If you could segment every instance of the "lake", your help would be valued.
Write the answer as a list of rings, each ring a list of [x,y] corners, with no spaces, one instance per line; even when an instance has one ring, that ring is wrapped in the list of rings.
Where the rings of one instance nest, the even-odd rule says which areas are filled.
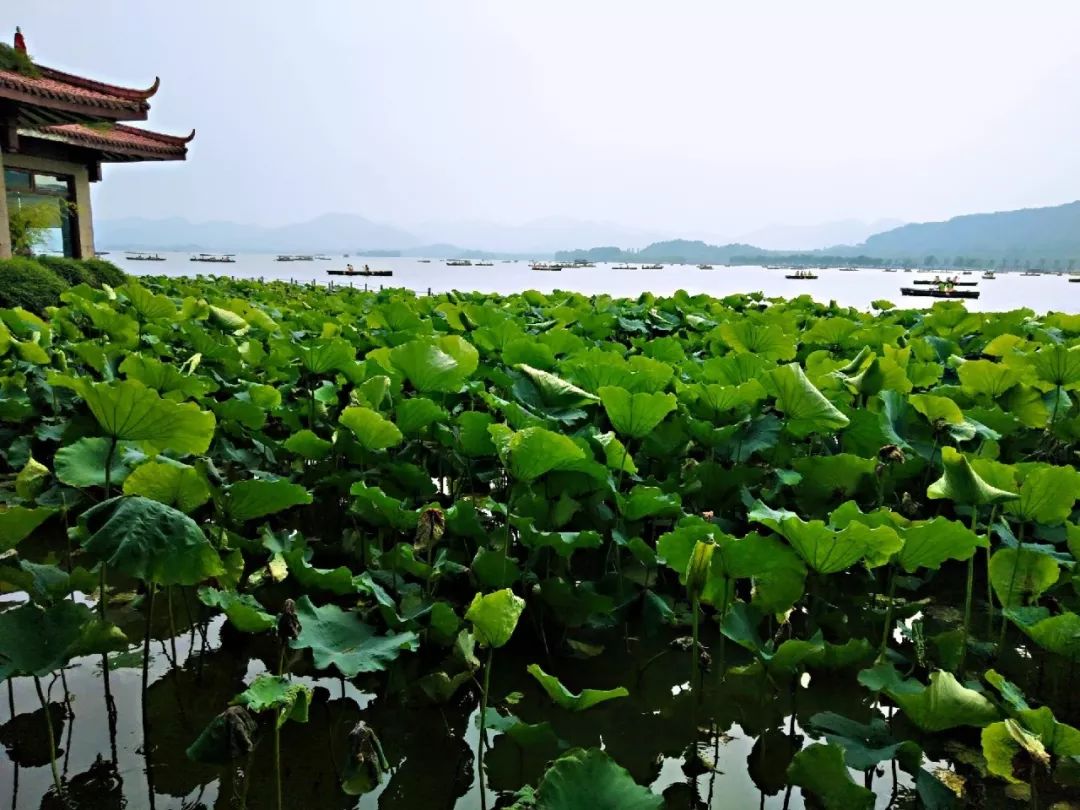
[[[356,286],[399,286],[423,293],[453,290],[510,293],[533,289],[543,292],[565,290],[589,294],[609,294],[621,297],[634,297],[645,291],[667,296],[680,289],[717,296],[759,291],[771,297],[811,294],[816,300],[867,309],[872,301],[882,299],[911,308],[930,306],[936,299],[901,297],[900,287],[934,275],[867,269],[847,273],[836,268],[817,270],[818,280],[805,281],[785,279],[786,270],[751,266],[699,269],[693,265],[669,265],[659,270],[617,270],[612,263],[545,273],[531,270],[527,261],[508,262],[496,260],[492,266],[448,267],[443,260],[394,257],[334,257],[328,261],[277,262],[272,254],[239,254],[231,265],[190,262],[188,253],[160,253],[168,260],[161,262],[132,261],[119,252],[107,257],[130,273],[144,275],[228,275],[240,278],[283,279],[306,283],[335,281]],[[1002,311],[1025,307],[1041,312],[1051,311],[1080,312],[1080,284],[1071,287],[1065,275],[1022,276],[1018,273],[998,273],[996,280],[983,280],[977,271],[961,279],[978,281],[979,299],[963,301],[970,310]],[[343,269],[347,261],[358,267],[393,270],[393,277],[334,278],[326,272],[331,269]]]

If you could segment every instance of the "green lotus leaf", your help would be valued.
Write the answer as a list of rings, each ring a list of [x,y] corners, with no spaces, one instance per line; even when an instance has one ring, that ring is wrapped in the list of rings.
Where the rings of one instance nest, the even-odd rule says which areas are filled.
[[[277,728],[281,728],[289,720],[304,723],[308,721],[308,713],[312,695],[311,689],[291,681],[287,677],[264,674],[259,675],[252,684],[233,700],[233,705],[241,705],[256,713],[271,711],[275,712],[275,721]]]
[[[989,565],[990,579],[994,592],[1004,607],[1016,607],[1035,600],[1058,581],[1059,574],[1058,563],[1050,557],[1024,548],[1001,548],[992,555]]]
[[[1040,380],[1055,386],[1059,386],[1067,390],[1075,390],[1080,387],[1080,350],[1075,346],[1054,345],[1043,347],[1037,352],[1029,356],[1030,363]]]
[[[84,604],[68,600],[61,600],[45,608],[30,602],[0,613],[0,682],[14,676],[45,676],[62,667],[78,656],[109,652],[128,648],[128,643],[123,633],[115,626],[103,621]]]
[[[1035,709],[1025,708],[1018,711],[1016,717],[986,727],[982,732],[982,750],[990,773],[1013,783],[1021,783],[1034,771],[1049,770],[1054,764],[1055,776],[1061,776],[1060,770],[1080,758],[1080,730],[1056,720],[1048,706]],[[1057,779],[1062,783],[1069,784],[1069,779]]]
[[[304,505],[312,503],[312,496],[303,486],[281,479],[251,479],[232,484],[225,489],[223,496],[223,509],[234,522],[241,523],[279,512],[297,505]]]
[[[457,439],[463,453],[467,456],[474,458],[495,455],[496,449],[487,428],[494,423],[494,419],[490,414],[477,411],[464,411],[457,415],[456,420],[457,432]]]
[[[516,517],[511,519],[513,524],[519,531],[522,544],[531,549],[546,547],[553,549],[560,557],[569,558],[573,552],[581,549],[600,548],[605,544],[600,533],[594,530],[570,531],[543,531],[535,529],[534,522],[531,518],[522,518]]]
[[[516,596],[508,587],[485,595],[478,593],[473,598],[464,618],[473,624],[474,632],[477,643],[495,648],[504,646],[509,640],[515,629],[525,606],[524,600]]]
[[[0,508],[0,553],[10,550],[18,543],[27,537],[39,526],[59,510],[47,507],[38,507],[30,508],[19,506],[5,506]]]
[[[1080,615],[1067,611],[1052,617],[1046,608],[1035,607],[1005,609],[1005,615],[1030,638],[1045,650],[1072,660],[1080,659]]]
[[[170,506],[174,506],[181,511],[190,512],[210,500],[210,490],[208,484],[198,470],[189,466],[158,461],[148,461],[133,470],[124,481],[123,490],[125,495],[140,495]]]
[[[147,321],[160,320],[174,320],[177,315],[177,308],[171,299],[164,295],[152,293],[133,280],[129,280],[123,289],[135,310]]]
[[[58,449],[54,458],[54,468],[57,479],[66,484],[77,488],[94,487],[103,487],[106,481],[105,470],[112,440],[100,437],[91,437],[82,439]],[[110,484],[115,485],[121,484],[130,471],[123,457],[123,451],[131,446],[125,443],[118,443],[112,454],[112,460],[108,463]]]
[[[677,402],[675,395],[668,393],[632,393],[623,387],[605,386],[599,389],[600,399],[615,432],[626,437],[640,439],[648,435],[676,408]]]
[[[70,573],[56,565],[33,563],[24,559],[19,561],[18,568],[5,567],[0,569],[0,582],[14,590],[26,591],[35,602],[45,605],[67,598],[76,591],[92,593],[98,585],[99,575],[82,567],[75,567]]]
[[[1022,711],[1030,708],[1021,690],[1013,683],[994,670],[986,670],[984,676],[988,683],[995,687],[1009,706],[1016,711]]]
[[[636,784],[632,776],[600,749],[573,749],[557,759],[545,773],[536,792],[536,807],[545,810],[660,810],[664,805],[663,797],[652,793],[648,788]]]
[[[912,722],[924,731],[935,732],[962,726],[984,727],[1000,718],[997,709],[984,695],[960,684],[952,673],[941,670],[931,672],[929,686],[924,687],[916,682],[907,681],[885,690]]]
[[[638,469],[626,446],[617,437],[613,430],[605,433],[596,434],[591,438],[603,449],[606,466],[610,469],[617,471],[621,470],[625,473],[633,475],[637,474]]]
[[[82,546],[112,569],[149,583],[161,585],[196,585],[211,577],[224,574],[225,570],[216,550],[209,543],[198,524],[182,512],[156,501],[138,496],[120,496],[98,504],[83,512],[79,518]]]
[[[479,356],[472,344],[455,334],[435,339],[417,339],[396,347],[390,351],[390,362],[421,392],[457,392],[478,367]]]
[[[178,403],[169,399],[164,399],[153,389],[133,380],[108,383],[58,376],[51,379],[55,386],[70,388],[83,399],[107,436],[117,440],[138,441],[158,450],[171,450],[181,453],[201,454],[206,452],[214,435],[215,421],[213,414],[201,410],[193,403]]]
[[[845,751],[838,745],[815,743],[796,753],[787,771],[789,781],[814,796],[826,810],[869,810],[874,807],[875,796],[872,791],[854,782],[845,764]]]
[[[119,371],[129,379],[137,381],[171,398],[178,396],[184,398],[199,399],[212,389],[212,383],[205,379],[183,371],[175,365],[150,357],[134,354],[128,354],[119,367]]]
[[[293,649],[312,649],[316,669],[336,668],[345,678],[352,678],[362,672],[375,672],[383,670],[403,652],[414,652],[420,647],[417,634],[410,631],[377,635],[375,629],[363,621],[358,613],[344,610],[332,604],[316,607],[306,595],[296,601],[297,615],[301,624],[300,636],[289,643]]]
[[[1019,490],[1019,500],[1007,505],[1005,510],[1024,520],[1053,526],[1065,522],[1072,513],[1073,507],[1080,494],[1080,473],[1072,467],[1059,467],[1044,465],[1028,471],[1024,477]]]
[[[375,411],[369,408],[352,406],[344,409],[339,419],[340,423],[351,430],[356,437],[359,443],[365,450],[374,451],[382,450],[399,444],[403,438],[402,433],[397,426]]]
[[[431,400],[423,397],[414,397],[402,401],[397,404],[395,414],[395,423],[402,433],[412,435],[416,434],[433,423],[446,421],[449,417],[445,409],[441,407]]]
[[[377,526],[389,526],[399,531],[414,531],[417,523],[418,511],[405,508],[402,502],[386,494],[381,488],[368,486],[362,482],[356,482],[350,487],[350,492],[355,498],[355,510],[369,522]]]
[[[531,366],[524,363],[519,363],[515,366],[522,371],[532,382],[535,386],[543,403],[548,407],[567,408],[579,407],[595,403],[599,401],[598,397],[549,372]]]
[[[223,330],[237,334],[241,333],[249,328],[246,320],[236,313],[224,308],[213,305],[209,305],[208,310],[208,321]]]
[[[255,597],[249,594],[242,594],[231,591],[224,591],[209,587],[203,587],[198,590],[198,599],[208,607],[220,609],[231,623],[240,631],[250,633],[262,633],[274,628],[276,624],[276,617],[265,610]]]
[[[797,363],[790,363],[767,373],[777,392],[777,408],[784,413],[786,429],[797,437],[804,437],[816,432],[832,432],[846,427],[850,420],[832,404],[810,381]]]
[[[739,320],[721,324],[717,330],[722,340],[736,352],[751,354],[768,361],[790,360],[796,356],[796,343],[781,326],[743,318]]]
[[[893,738],[886,723],[879,717],[873,717],[867,725],[833,712],[824,712],[813,715],[810,719],[810,727],[823,732],[828,742],[843,749],[846,766],[859,771],[866,771],[887,760],[898,759],[904,764],[904,770],[911,772],[917,768],[921,760],[922,751],[916,742],[909,741],[898,741]]]
[[[310,429],[301,429],[287,438],[282,445],[288,451],[309,460],[323,460],[329,456],[333,447],[333,443],[321,438]]]
[[[751,516],[751,518],[772,526],[784,537],[810,568],[821,574],[837,573],[851,567],[864,558],[871,558],[872,563],[881,564],[902,547],[902,541],[894,529],[886,526],[872,527],[854,521],[838,531],[819,520],[803,521],[797,517],[788,517],[774,523]]]
[[[961,424],[965,421],[963,413],[953,400],[945,397],[928,394],[913,394],[908,397],[908,401],[912,407],[926,418],[929,423],[933,425],[940,421],[950,424]]]
[[[520,481],[530,482],[551,471],[579,469],[587,458],[584,450],[569,437],[543,428],[533,427],[514,432],[502,425],[490,425],[489,431],[504,462],[513,476]]]
[[[676,515],[681,513],[682,501],[677,493],[666,493],[658,487],[635,485],[628,496],[617,495],[619,510],[626,521],[637,521],[651,517]]]
[[[249,754],[256,744],[258,735],[258,724],[254,717],[242,707],[231,707],[214,717],[200,733],[196,739],[186,750],[186,756],[194,762],[210,765],[224,766]]]
[[[32,501],[40,494],[45,487],[51,474],[48,468],[30,456],[23,467],[16,476],[15,483],[16,494],[25,501]]]
[[[530,664],[526,669],[537,681],[548,695],[558,706],[569,711],[580,712],[598,704],[611,700],[629,696],[629,691],[624,687],[619,687],[609,690],[585,689],[576,694],[567,689],[556,677],[545,672],[536,664]]]
[[[985,538],[976,534],[961,523],[940,517],[930,520],[913,524],[901,532],[904,544],[896,556],[896,561],[906,572],[913,573],[922,568],[937,569],[947,560],[968,560],[977,549],[986,545]]]
[[[343,565],[333,569],[323,569],[314,567],[305,559],[304,550],[299,547],[282,553],[290,573],[305,591],[325,591],[338,595],[356,593],[358,589],[353,572]]]
[[[340,338],[330,338],[308,341],[294,345],[294,350],[304,369],[308,372],[314,374],[325,374],[331,371],[344,370],[356,361],[356,350],[351,344]]]
[[[967,458],[952,447],[943,447],[942,452],[943,476],[928,487],[926,496],[931,499],[947,499],[962,505],[974,506],[1003,503],[1019,499],[1019,494],[1002,490],[989,484],[973,470]]]
[[[962,386],[965,392],[975,395],[983,395],[993,398],[999,397],[1020,381],[1020,376],[1015,370],[1006,365],[989,360],[974,360],[961,363],[957,371]]]

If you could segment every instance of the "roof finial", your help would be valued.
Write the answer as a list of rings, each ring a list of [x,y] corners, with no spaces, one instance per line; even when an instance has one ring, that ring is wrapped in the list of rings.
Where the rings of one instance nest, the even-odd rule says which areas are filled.
[[[25,40],[20,28],[17,25],[14,40],[14,46],[15,50],[26,55],[27,52]]]

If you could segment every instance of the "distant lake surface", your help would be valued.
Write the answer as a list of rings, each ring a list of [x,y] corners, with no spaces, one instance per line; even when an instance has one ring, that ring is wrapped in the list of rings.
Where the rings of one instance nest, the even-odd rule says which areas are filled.
[[[847,272],[836,269],[816,270],[818,280],[789,280],[784,275],[792,271],[751,266],[725,267],[704,270],[692,265],[668,265],[659,270],[617,269],[611,263],[552,272],[532,271],[527,261],[507,262],[495,260],[492,266],[449,267],[444,260],[391,257],[333,257],[327,261],[277,262],[272,254],[238,254],[232,264],[191,263],[188,253],[160,253],[166,262],[131,261],[122,253],[111,253],[106,257],[134,275],[224,275],[241,278],[348,284],[358,287],[404,287],[420,293],[456,290],[508,294],[534,289],[545,293],[560,290],[634,298],[644,291],[667,296],[678,290],[721,296],[759,291],[770,297],[811,294],[816,300],[867,309],[874,300],[885,299],[905,308],[928,307],[938,299],[900,296],[900,288],[918,280],[933,279],[935,274],[869,269]],[[979,299],[962,302],[971,310],[1002,311],[1024,307],[1040,312],[1057,311],[1080,314],[1080,283],[1069,284],[1067,275],[1022,276],[1018,273],[998,273],[996,280],[983,280],[979,271],[959,278],[978,282]],[[348,261],[358,270],[366,264],[373,270],[393,270],[392,277],[334,277],[326,272],[331,269],[343,269]]]

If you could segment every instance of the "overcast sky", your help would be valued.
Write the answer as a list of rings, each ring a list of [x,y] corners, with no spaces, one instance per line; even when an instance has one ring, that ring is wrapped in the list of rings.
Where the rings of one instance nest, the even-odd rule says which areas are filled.
[[[485,220],[514,224],[549,215],[608,221],[680,235],[732,235],[772,223],[813,224],[842,218],[928,220],[971,212],[1063,203],[1080,197],[1080,107],[1078,99],[1080,3],[979,0],[760,2],[625,0],[412,0],[408,2],[193,0],[184,3],[117,0],[3,0],[0,17],[5,38],[21,24],[32,55],[44,64],[127,85],[147,87],[158,73],[163,78],[147,126],[171,133],[199,130],[185,165],[110,165],[95,192],[96,217],[167,216],[274,224],[299,221],[326,212],[349,212],[407,227],[431,220]]]

